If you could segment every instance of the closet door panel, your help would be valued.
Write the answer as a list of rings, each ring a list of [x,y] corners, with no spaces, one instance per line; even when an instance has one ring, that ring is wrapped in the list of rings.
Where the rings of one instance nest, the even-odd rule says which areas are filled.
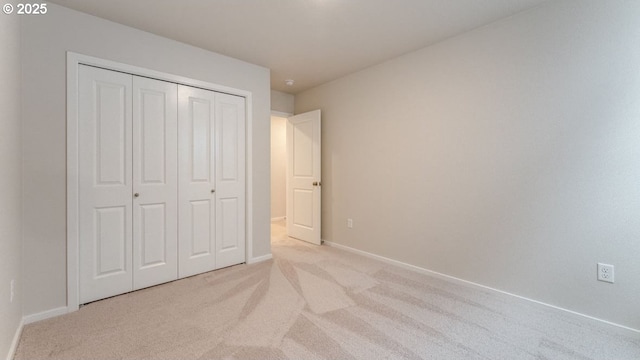
[[[215,92],[178,85],[179,107],[179,204],[179,277],[184,277],[216,269],[215,254],[216,214],[215,199],[215,150],[214,146],[215,124]]]
[[[226,198],[220,200],[219,209],[220,219],[219,223],[220,237],[219,252],[231,251],[237,249],[240,242],[238,227],[240,225],[239,212],[238,210],[239,206],[237,198]]]
[[[245,127],[246,119],[244,98],[216,92],[216,153],[217,157],[216,170],[216,186],[217,190],[216,217],[217,230],[216,237],[216,263],[219,268],[246,262],[245,245]]]
[[[140,237],[134,240],[137,246],[136,269],[139,273],[151,269],[159,270],[159,266],[165,266],[171,263],[177,264],[176,260],[171,258],[178,253],[170,251],[171,242],[167,233],[167,224],[170,220],[167,215],[167,208],[166,204],[158,204],[139,205],[139,212],[138,223],[134,223],[134,228],[137,227]],[[160,282],[174,280],[177,276],[177,267],[170,272],[166,279],[159,279]],[[140,285],[140,273],[138,276],[134,276],[134,284]]]
[[[177,185],[177,85],[163,81],[133,76],[133,227],[134,233],[133,244],[134,290],[177,279],[178,272],[177,227]]]
[[[86,303],[132,290],[132,269],[131,258],[132,236],[132,204],[131,159],[132,127],[131,104],[132,76],[82,65],[79,68],[79,107],[78,138],[79,210],[80,304]]]

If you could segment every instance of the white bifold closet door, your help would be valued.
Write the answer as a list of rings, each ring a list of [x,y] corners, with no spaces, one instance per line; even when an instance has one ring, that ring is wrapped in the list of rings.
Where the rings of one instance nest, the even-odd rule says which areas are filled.
[[[131,254],[133,233],[132,215],[133,197],[131,142],[132,136],[132,76],[85,66],[80,66],[79,71],[79,205],[80,304],[132,290],[132,258]]]
[[[177,279],[178,275],[178,228],[177,123],[177,84],[134,76],[133,81],[133,210],[133,290]]]
[[[79,217],[79,272],[80,304],[220,268],[245,262],[245,137],[246,107],[245,98],[89,66],[79,65],[78,147]]]
[[[179,100],[179,144],[180,150],[179,171],[179,213],[180,243],[179,276],[184,277],[216,269],[215,258],[215,157],[213,140],[215,136],[215,92],[184,86],[178,86]]]
[[[216,128],[215,147],[217,156],[216,169],[216,260],[217,268],[225,267],[244,262],[246,258],[245,247],[245,155],[245,98],[216,92]]]
[[[80,304],[172,280],[177,277],[177,85],[157,80],[149,79],[87,66],[79,66],[79,190]]]
[[[240,263],[245,261],[244,205],[245,201],[245,98],[179,85],[179,146],[180,150],[179,171],[179,211],[180,245],[179,277],[184,277]]]

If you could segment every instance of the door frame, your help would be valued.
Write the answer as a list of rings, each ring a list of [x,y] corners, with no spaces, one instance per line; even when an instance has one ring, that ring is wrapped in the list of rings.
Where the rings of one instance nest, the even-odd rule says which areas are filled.
[[[67,312],[77,311],[79,307],[79,193],[78,166],[78,97],[79,65],[87,65],[101,68],[165,81],[243,97],[246,99],[245,107],[246,121],[246,168],[245,189],[246,193],[245,204],[245,226],[246,242],[245,259],[247,263],[256,262],[261,259],[252,259],[253,245],[252,220],[253,216],[252,135],[252,92],[180,76],[103,59],[68,51],[66,65],[66,98],[67,111],[66,118],[67,130],[66,134],[67,144],[66,148],[67,202]]]

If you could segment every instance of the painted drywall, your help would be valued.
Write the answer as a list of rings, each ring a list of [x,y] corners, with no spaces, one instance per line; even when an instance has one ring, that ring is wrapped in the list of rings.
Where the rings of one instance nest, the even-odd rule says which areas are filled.
[[[296,113],[322,108],[323,237],[327,240],[631,327],[640,329],[640,130],[640,2],[579,0],[549,2],[537,8],[309,90],[296,95]],[[615,264],[615,285],[596,281],[596,262]],[[346,218],[354,218],[354,229],[346,228]]]
[[[253,94],[252,122],[250,128],[252,159],[248,164],[248,169],[253,175],[251,188],[253,212],[247,215],[253,237],[253,251],[248,257],[257,257],[270,254],[270,188],[269,181],[270,81],[268,69],[223,56],[61,7],[50,3],[46,16],[31,16],[23,18],[23,89],[24,163],[24,223],[24,263],[29,265],[24,268],[24,314],[30,315],[66,306],[66,109],[66,51],[69,51],[249,91]]]
[[[271,110],[281,113],[289,114],[293,114],[294,110],[294,102],[295,98],[294,95],[289,94],[281,92],[275,90],[271,90]]]
[[[21,64],[20,47],[20,17],[16,15],[9,15],[1,14],[0,26],[0,84],[0,168],[2,173],[0,177],[0,358],[10,358],[13,341],[22,319],[22,306],[23,300],[21,278],[22,198],[22,178],[21,133],[20,68]],[[11,280],[15,281],[14,298],[11,302]]]
[[[287,119],[282,117],[272,116],[271,119],[271,220],[280,219],[286,216],[286,168],[287,164],[286,147],[286,123]]]

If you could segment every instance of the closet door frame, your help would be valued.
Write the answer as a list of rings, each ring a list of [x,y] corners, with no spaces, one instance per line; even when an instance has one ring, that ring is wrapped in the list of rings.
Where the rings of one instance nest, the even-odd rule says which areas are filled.
[[[87,65],[130,74],[204,89],[239,96],[245,98],[246,128],[245,135],[246,141],[245,212],[245,224],[246,244],[245,259],[247,263],[257,262],[264,259],[252,259],[253,237],[251,225],[253,212],[252,201],[252,190],[253,186],[252,173],[252,92],[215,84],[203,81],[147,69],[135,66],[89,56],[68,51],[66,66],[67,88],[67,182],[67,301],[66,312],[72,312],[78,310],[80,305],[79,294],[80,287],[79,256],[79,165],[78,161],[79,151],[78,123],[79,119],[79,104],[78,100],[79,92],[79,65]]]

